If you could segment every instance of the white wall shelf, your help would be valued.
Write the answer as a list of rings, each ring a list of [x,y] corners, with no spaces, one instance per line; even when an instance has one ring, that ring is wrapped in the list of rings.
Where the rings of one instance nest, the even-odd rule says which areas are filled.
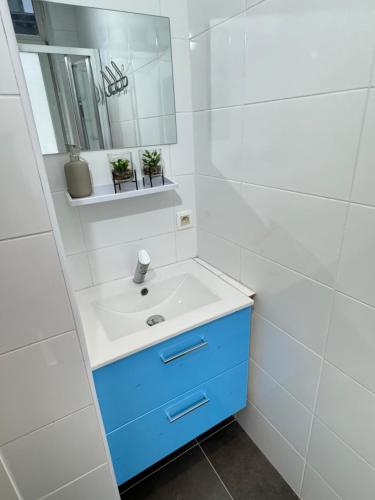
[[[113,184],[93,187],[93,192],[91,196],[80,198],[72,198],[68,192],[66,192],[66,196],[70,205],[73,206],[79,206],[88,205],[124,199],[150,195],[162,192],[174,190],[178,187],[177,183],[165,177],[164,180],[164,184],[161,183],[161,178],[153,178],[154,187],[150,187],[149,180],[145,187],[140,186],[138,190],[136,188],[135,183],[122,183],[122,191],[118,191],[115,194]]]

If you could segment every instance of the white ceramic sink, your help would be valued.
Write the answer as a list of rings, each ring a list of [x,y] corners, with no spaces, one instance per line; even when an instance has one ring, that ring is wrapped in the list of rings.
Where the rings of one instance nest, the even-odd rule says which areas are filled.
[[[143,284],[135,284],[131,278],[120,279],[84,290],[77,293],[77,298],[92,367],[97,368],[191,329],[252,304],[252,300],[215,274],[191,259],[190,260],[150,271]],[[150,327],[146,320],[155,315],[162,316],[162,321]]]
[[[140,285],[129,283],[124,284],[124,290],[118,293],[98,301],[94,304],[101,322],[109,338],[114,339],[132,334],[149,326],[146,321],[153,316],[160,316],[166,321],[219,300],[219,297],[191,274],[179,274],[167,279],[155,279]],[[147,289],[147,294],[142,296],[142,290],[144,294]]]

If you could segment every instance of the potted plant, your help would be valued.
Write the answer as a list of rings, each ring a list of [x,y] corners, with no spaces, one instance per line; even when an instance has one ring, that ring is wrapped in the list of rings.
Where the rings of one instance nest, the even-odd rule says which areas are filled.
[[[161,151],[156,149],[154,150],[144,150],[142,154],[143,174],[149,176],[156,176],[161,175],[162,171]]]
[[[112,167],[112,173],[114,181],[119,182],[125,182],[131,180],[133,177],[133,170],[131,167],[131,163],[129,159],[125,158],[118,157],[117,159],[113,159],[110,163]]]

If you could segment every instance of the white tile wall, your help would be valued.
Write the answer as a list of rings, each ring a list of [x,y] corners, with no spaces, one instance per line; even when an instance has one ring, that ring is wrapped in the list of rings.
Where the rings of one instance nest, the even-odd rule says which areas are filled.
[[[109,472],[107,463],[105,464],[56,491],[44,497],[43,500],[68,500],[72,499],[107,500],[114,500],[118,498],[115,494],[110,495],[111,488]]]
[[[78,409],[87,406],[91,403],[91,396],[81,353],[76,333],[71,332],[11,352],[0,356],[0,398],[2,402],[2,410],[0,416],[0,445],[44,426],[51,422],[59,419]],[[50,401],[48,405],[44,404],[46,400]],[[28,411],[23,411],[26,405]]]
[[[106,458],[97,418],[94,410],[91,406],[65,418],[18,439],[2,447],[3,455],[11,470],[21,494],[25,500],[36,500],[104,463]],[[53,454],[53,460],[51,460],[51,450],[59,450]]]
[[[281,330],[267,320],[255,314],[253,319],[251,341],[251,357],[279,383],[297,399],[308,408],[312,410],[320,372],[321,358],[292,337]]]
[[[306,451],[310,426],[312,415],[308,410],[284,389],[262,369],[253,361],[250,363],[249,380],[249,398],[255,406],[293,446],[301,455],[305,455]]]
[[[362,1],[248,0],[245,5],[235,2],[189,2],[193,96],[198,238],[198,256],[240,280],[256,292],[251,348],[250,405],[240,416],[240,423],[303,500],[370,498],[374,497],[375,473],[373,450],[375,385],[373,368],[375,315],[374,273],[375,233],[374,156],[375,96],[375,73],[372,69],[375,40],[375,4],[370,0]]]
[[[304,480],[301,495],[302,500],[315,500],[319,498],[319,500],[340,500],[340,497],[332,490],[328,484],[312,467],[308,465],[305,471]]]
[[[0,316],[2,320],[2,333],[0,341],[0,354],[30,343],[45,339],[53,335],[74,329],[73,319],[53,236],[49,233],[16,239],[0,242],[0,261],[7,264],[1,266],[1,284],[4,289],[0,303]]]
[[[342,256],[338,280],[338,289],[343,292],[371,305],[375,305],[375,290],[373,277],[375,272],[375,262],[373,258],[375,249],[375,235],[374,231],[375,217],[375,208],[355,205],[351,205],[349,212],[342,252]]]
[[[241,250],[241,281],[256,292],[256,311],[262,316],[268,319],[277,326],[291,335],[306,346],[319,354],[323,352],[324,342],[327,331],[332,299],[332,290],[322,285],[288,269],[256,255],[246,250]]]
[[[330,330],[328,338],[326,356],[327,360],[345,373],[370,390],[375,393],[375,337],[374,333],[375,317],[375,310],[371,307],[365,305],[355,300],[340,294],[336,294],[334,301],[334,305]]]
[[[0,121],[0,141],[3,146],[1,150],[0,189],[1,208],[0,213],[0,240],[8,238],[50,230],[50,224],[37,171],[32,147],[24,114],[19,96],[0,96],[0,115],[7,118]],[[2,73],[7,74],[6,69]],[[28,209],[24,210],[27,204]],[[12,217],[8,217],[11,212]]]
[[[355,498],[363,500],[372,500],[375,489],[375,478],[374,469],[324,425],[315,418],[313,426],[308,459],[312,466],[343,500],[351,500]]]
[[[354,0],[332,0],[328,3],[324,0],[317,0],[312,4],[307,0],[289,0],[283,1],[273,0],[261,3],[248,11],[246,27],[246,102],[253,102],[320,93],[331,91],[366,87],[369,80],[373,45],[375,41],[375,33],[373,29],[375,14],[374,3],[370,0],[365,0],[359,3]]]
[[[11,481],[2,461],[2,460],[0,455],[0,491],[2,496],[2,500],[18,500],[18,497],[16,492],[11,482]]]

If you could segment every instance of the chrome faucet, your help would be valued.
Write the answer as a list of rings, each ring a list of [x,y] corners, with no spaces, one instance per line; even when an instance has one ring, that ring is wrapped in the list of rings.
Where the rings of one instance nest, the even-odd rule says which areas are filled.
[[[133,281],[138,284],[139,284],[143,283],[148,270],[149,265],[151,260],[149,255],[147,251],[143,249],[138,251],[138,260],[136,269],[134,274]]]

